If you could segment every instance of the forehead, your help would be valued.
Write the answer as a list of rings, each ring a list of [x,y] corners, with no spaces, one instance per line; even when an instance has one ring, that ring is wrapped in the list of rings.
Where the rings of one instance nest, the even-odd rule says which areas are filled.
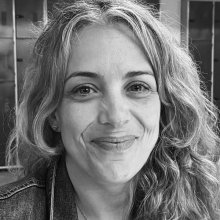
[[[117,66],[130,69],[130,65],[134,66],[136,65],[140,67],[144,65],[148,64],[147,59],[139,41],[133,32],[126,26],[122,24],[112,25],[94,25],[88,26],[83,29],[76,34],[72,42],[72,47],[70,60],[69,65],[69,69],[74,69],[74,71],[80,71],[82,67],[85,70],[91,70],[85,68],[98,68],[98,66],[113,67],[117,68]]]
[[[84,40],[88,41],[90,40],[94,40],[94,36],[96,38],[98,37],[99,42],[102,39],[106,40],[107,39],[111,40],[112,39],[117,39],[126,38],[138,43],[138,41],[133,31],[126,25],[122,23],[115,23],[113,24],[93,24],[86,26],[78,31],[76,35],[74,36],[73,43],[75,45],[79,45],[80,43],[80,41]]]

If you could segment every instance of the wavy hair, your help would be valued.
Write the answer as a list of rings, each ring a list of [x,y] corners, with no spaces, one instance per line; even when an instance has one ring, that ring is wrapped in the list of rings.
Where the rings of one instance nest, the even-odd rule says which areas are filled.
[[[132,202],[129,215],[134,219],[163,220],[219,220],[217,199],[219,186],[217,173],[218,149],[219,143],[217,125],[216,108],[209,100],[205,92],[201,89],[202,85],[196,66],[186,50],[180,46],[162,23],[155,17],[159,16],[151,7],[132,0],[79,0],[74,3],[64,3],[56,5],[51,17],[36,42],[33,52],[32,64],[27,69],[16,120],[16,125],[8,145],[8,163],[11,164],[17,156],[26,173],[33,172],[36,166],[43,161],[49,161],[54,155],[61,154],[63,147],[60,143],[61,135],[51,129],[48,118],[53,114],[61,102],[63,95],[64,82],[71,48],[71,42],[79,31],[86,26],[93,24],[99,24],[104,25],[122,23],[128,26],[138,38],[153,69],[157,83],[162,107],[160,127],[160,136],[158,141],[145,165],[135,177],[134,183]]]

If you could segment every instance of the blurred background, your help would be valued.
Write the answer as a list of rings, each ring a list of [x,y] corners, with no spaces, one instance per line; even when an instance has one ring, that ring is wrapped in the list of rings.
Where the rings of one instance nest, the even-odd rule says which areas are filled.
[[[8,137],[13,126],[20,92],[23,80],[23,73],[31,55],[31,51],[37,36],[36,30],[47,22],[48,13],[52,10],[52,4],[60,0],[0,0],[0,186],[15,179],[8,171],[5,162],[5,150]],[[210,95],[210,99],[220,108],[220,0],[145,0],[146,4],[153,4],[156,9],[160,11],[160,18],[170,29],[174,33],[177,40],[185,47],[189,49],[198,65],[201,72],[201,76],[205,83]]]

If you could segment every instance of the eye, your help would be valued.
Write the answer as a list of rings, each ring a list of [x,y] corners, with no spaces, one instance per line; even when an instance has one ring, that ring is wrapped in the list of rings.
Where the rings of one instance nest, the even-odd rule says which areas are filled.
[[[92,85],[82,85],[78,86],[74,88],[70,91],[71,96],[76,99],[82,99],[91,98],[95,96],[98,92],[98,90]]]
[[[78,94],[84,96],[89,94],[93,92],[93,91],[90,87],[86,86],[82,86],[82,87],[75,89],[73,93],[76,94]]]
[[[148,84],[141,82],[133,82],[129,84],[128,83],[128,87],[127,85],[126,91],[129,95],[138,96],[142,97],[147,95],[150,94],[151,90],[150,86]]]

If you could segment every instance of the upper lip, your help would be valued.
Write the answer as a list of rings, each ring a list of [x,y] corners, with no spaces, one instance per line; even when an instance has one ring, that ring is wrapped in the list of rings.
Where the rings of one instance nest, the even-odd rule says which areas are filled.
[[[100,137],[99,137],[92,140],[92,142],[103,142],[116,143],[120,143],[128,141],[135,139],[136,139],[136,136],[132,135],[127,135],[125,136],[118,137],[114,136]]]

